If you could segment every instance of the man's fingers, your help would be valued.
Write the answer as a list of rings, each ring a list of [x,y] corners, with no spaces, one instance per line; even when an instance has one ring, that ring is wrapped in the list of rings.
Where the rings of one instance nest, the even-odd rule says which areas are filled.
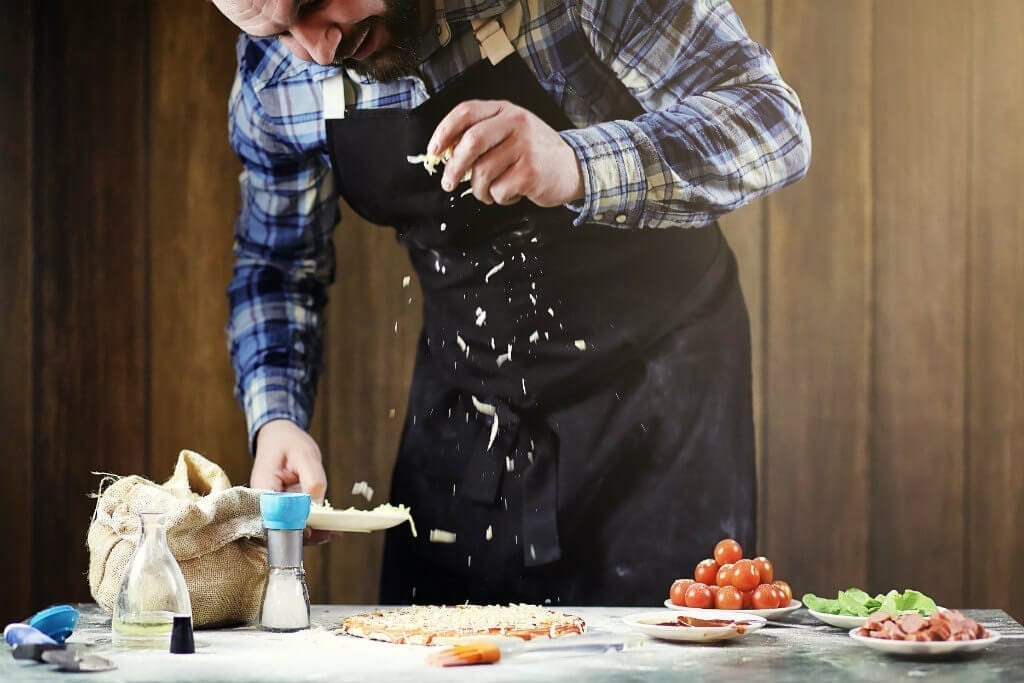
[[[320,545],[326,543],[335,537],[340,535],[340,532],[333,532],[321,530],[316,530],[308,527],[304,529],[303,540],[303,545]]]
[[[320,458],[313,454],[307,454],[306,456],[294,459],[294,470],[298,478],[298,483],[302,491],[309,494],[315,503],[322,504],[327,487],[326,476]]]
[[[476,175],[476,165],[482,156],[509,138],[513,130],[512,122],[505,116],[498,115],[476,123],[466,130],[454,148],[452,156],[446,164],[441,186],[447,191],[452,191],[471,168]]]
[[[486,204],[496,203],[506,205],[513,202],[508,201],[520,189],[515,184],[514,179],[509,177],[512,168],[518,159],[516,141],[511,137],[506,137],[502,142],[485,153],[473,166],[472,189],[475,197]],[[504,183],[499,183],[499,179],[504,179]]]
[[[427,148],[429,153],[440,155],[444,150],[454,145],[468,128],[484,119],[496,116],[503,108],[506,102],[491,100],[468,100],[457,105],[441,120],[432,135]]]

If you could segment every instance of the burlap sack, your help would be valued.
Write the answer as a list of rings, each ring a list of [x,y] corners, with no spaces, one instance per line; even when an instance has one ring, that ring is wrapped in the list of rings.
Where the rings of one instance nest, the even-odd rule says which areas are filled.
[[[267,572],[267,560],[259,504],[259,492],[245,487],[233,487],[220,467],[195,452],[184,450],[180,454],[172,477],[162,486],[138,476],[121,477],[100,491],[87,542],[90,554],[89,581],[92,596],[108,614],[112,614],[124,570],[136,548],[140,524],[137,512],[162,510],[167,512],[167,539],[170,550],[179,563],[190,593],[194,624],[198,627],[250,622],[258,616]]]

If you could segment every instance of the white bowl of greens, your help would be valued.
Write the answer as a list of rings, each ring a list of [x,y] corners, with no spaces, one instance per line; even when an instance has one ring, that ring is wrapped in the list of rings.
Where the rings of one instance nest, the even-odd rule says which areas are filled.
[[[838,628],[851,629],[861,626],[866,622],[867,617],[879,610],[895,615],[916,612],[926,617],[939,609],[932,599],[917,591],[908,589],[901,593],[895,590],[872,597],[859,588],[851,588],[845,591],[839,591],[835,599],[821,598],[812,594],[804,594],[802,601],[812,616],[827,624]]]

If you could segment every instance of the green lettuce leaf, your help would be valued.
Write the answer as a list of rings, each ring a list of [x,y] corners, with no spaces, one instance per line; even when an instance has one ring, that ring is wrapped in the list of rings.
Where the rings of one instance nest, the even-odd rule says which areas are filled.
[[[935,612],[937,608],[933,600],[920,592],[909,589],[901,593],[895,590],[872,597],[859,588],[854,587],[844,591],[838,591],[836,599],[821,598],[811,593],[803,595],[803,602],[808,608],[817,612],[829,614],[866,617],[877,611],[883,611],[895,614],[911,611],[916,611],[925,616]]]
[[[810,593],[808,593],[802,596],[802,602],[810,609],[814,611],[829,614],[835,614],[837,615],[841,613],[841,607],[838,599],[832,599],[822,598]]]
[[[886,595],[880,610],[894,614],[916,611],[925,617],[937,611],[937,607],[933,599],[915,590],[908,589],[902,594],[894,590]]]

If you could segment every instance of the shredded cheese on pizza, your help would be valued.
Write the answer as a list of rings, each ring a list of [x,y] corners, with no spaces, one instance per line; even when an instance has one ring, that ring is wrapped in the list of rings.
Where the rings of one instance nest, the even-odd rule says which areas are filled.
[[[438,645],[480,636],[499,635],[527,640],[544,637],[553,638],[584,633],[587,626],[581,617],[527,604],[497,605],[467,605],[453,606],[416,606],[387,610],[376,610],[346,618],[336,632],[385,642],[424,645]]]

